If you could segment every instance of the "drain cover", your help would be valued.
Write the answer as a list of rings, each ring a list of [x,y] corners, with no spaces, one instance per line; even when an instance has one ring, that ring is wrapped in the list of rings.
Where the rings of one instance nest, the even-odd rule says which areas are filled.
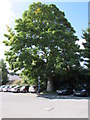
[[[55,108],[49,107],[45,107],[44,110],[46,111],[50,111],[54,109]]]

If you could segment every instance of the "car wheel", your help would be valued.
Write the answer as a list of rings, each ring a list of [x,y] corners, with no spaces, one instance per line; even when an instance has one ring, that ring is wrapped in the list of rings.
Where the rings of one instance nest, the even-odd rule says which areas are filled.
[[[19,93],[21,91],[18,90],[17,92]]]

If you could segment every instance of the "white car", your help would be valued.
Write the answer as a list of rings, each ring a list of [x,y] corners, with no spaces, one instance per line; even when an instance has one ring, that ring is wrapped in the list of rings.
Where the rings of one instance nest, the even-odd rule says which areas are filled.
[[[0,92],[3,92],[3,87],[4,89],[5,85],[1,85],[3,86],[0,86]]]
[[[29,86],[28,85],[24,85],[26,86],[23,86],[20,88],[20,92],[24,93],[29,92]]]
[[[20,92],[20,87],[22,86],[16,86],[10,89],[12,90],[9,91],[14,92]]]
[[[35,85],[33,85],[29,87],[29,92],[34,93],[38,92],[37,91],[37,86]]]
[[[8,85],[3,88],[3,92],[8,92],[8,88],[11,86]]]
[[[11,92],[11,89],[15,87],[16,86],[11,86],[8,88],[8,92]]]

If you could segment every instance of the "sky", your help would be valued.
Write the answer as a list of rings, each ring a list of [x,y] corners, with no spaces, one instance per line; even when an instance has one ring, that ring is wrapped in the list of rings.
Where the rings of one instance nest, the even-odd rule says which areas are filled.
[[[61,11],[65,12],[65,15],[68,20],[74,28],[79,39],[80,40],[78,44],[82,45],[81,44],[83,42],[84,42],[86,41],[82,39],[81,34],[82,36],[82,31],[83,29],[86,30],[88,26],[88,1],[86,0],[75,0],[77,1],[71,0],[38,0],[41,1],[43,3],[49,4],[53,4],[52,3],[56,5]],[[30,0],[0,0],[0,59],[5,59],[4,52],[4,51],[9,49],[8,47],[4,47],[6,46],[1,42],[6,39],[4,37],[4,33],[8,32],[6,30],[6,25],[8,25],[12,28],[14,27],[15,23],[15,19],[17,19],[21,17],[22,17],[22,13],[26,10],[28,9],[29,5],[33,3],[34,2],[38,2],[37,0],[33,0],[33,2]],[[83,48],[82,46],[80,47]]]

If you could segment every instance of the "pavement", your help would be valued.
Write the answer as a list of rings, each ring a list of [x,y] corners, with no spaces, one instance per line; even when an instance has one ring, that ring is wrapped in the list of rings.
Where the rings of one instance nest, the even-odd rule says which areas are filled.
[[[69,96],[59,96],[55,94],[53,95],[43,94],[45,95],[39,95],[28,93],[10,93],[6,92],[8,93],[0,93],[0,110],[1,118],[88,118],[88,97],[75,97],[71,95]]]

